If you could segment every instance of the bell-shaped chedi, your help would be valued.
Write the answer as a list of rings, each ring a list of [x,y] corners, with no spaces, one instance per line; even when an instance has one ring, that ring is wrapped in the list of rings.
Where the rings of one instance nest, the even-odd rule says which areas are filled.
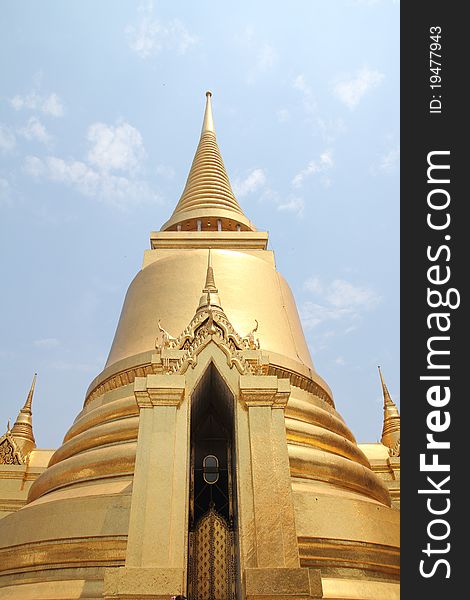
[[[390,508],[390,497],[336,409],[330,389],[314,368],[291,291],[275,266],[273,252],[267,249],[267,233],[256,231],[235,199],[216,143],[209,94],[201,137],[184,192],[172,216],[159,233],[151,233],[151,249],[145,252],[143,266],[129,287],[105,369],[90,384],[83,407],[42,475],[32,485],[27,506],[0,521],[0,590],[10,598],[99,598],[161,598],[184,592],[191,598],[300,598],[398,598],[398,512]]]

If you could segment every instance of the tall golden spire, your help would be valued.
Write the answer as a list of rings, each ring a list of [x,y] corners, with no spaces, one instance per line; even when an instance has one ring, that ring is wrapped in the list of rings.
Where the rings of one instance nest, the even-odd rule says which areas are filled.
[[[212,94],[209,90],[206,94],[206,106],[200,140],[193,161],[182,195],[170,219],[163,225],[162,230],[205,231],[232,230],[255,231],[254,227],[243,213],[233,193],[227,173],[217,144],[212,113],[211,98]]]
[[[35,372],[33,379],[26,401],[24,405],[19,412],[18,416],[11,430],[11,433],[24,457],[36,446],[32,425],[32,403],[36,381],[37,375]]]
[[[382,444],[386,446],[395,453],[399,453],[400,439],[400,417],[398,409],[391,397],[383,378],[380,366],[378,368],[382,386],[384,402],[384,420],[381,440]]]

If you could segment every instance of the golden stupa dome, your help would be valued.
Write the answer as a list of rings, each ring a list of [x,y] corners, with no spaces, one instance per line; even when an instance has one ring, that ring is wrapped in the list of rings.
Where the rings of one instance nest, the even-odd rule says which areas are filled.
[[[297,564],[319,571],[331,583],[335,598],[395,598],[398,573],[398,512],[390,508],[390,495],[384,483],[376,475],[335,406],[330,389],[314,369],[292,293],[276,269],[273,252],[267,249],[268,233],[258,232],[242,211],[232,191],[216,142],[210,98],[208,93],[201,137],[183,194],[169,220],[159,232],[151,233],[151,248],[145,252],[142,268],[129,287],[106,366],[90,385],[82,408],[46,469],[31,486],[27,505],[0,520],[0,598],[102,598],[106,568],[125,565],[140,416],[135,384],[142,378],[154,376],[164,363],[154,356],[166,342],[169,356],[185,349],[173,347],[204,307],[204,296],[230,325],[233,340],[247,340],[247,355],[263,352],[262,371],[267,378],[274,376],[291,387],[287,405],[275,415],[282,423],[285,464],[278,466],[287,478],[286,495],[292,499],[295,515]],[[380,596],[363,595],[363,583],[369,577],[385,590]],[[247,439],[240,439],[240,468],[251,469]],[[185,561],[184,536],[172,550],[179,564]],[[237,419],[246,425],[246,407],[236,403]],[[184,469],[175,489],[186,489],[188,475]],[[186,500],[175,496],[175,510],[183,510]],[[247,524],[254,506],[242,506]],[[355,595],[342,595],[344,581],[351,582],[345,587]],[[226,364],[227,378],[235,378],[235,372]],[[246,561],[256,560],[248,548]],[[188,426],[184,417],[181,427]]]

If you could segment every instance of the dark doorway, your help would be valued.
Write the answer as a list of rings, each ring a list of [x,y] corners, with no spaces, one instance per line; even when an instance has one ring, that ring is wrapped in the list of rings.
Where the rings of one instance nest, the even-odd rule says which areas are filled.
[[[191,461],[190,484],[189,544],[188,593],[190,600],[232,600],[236,597],[235,552],[235,526],[236,518],[234,486],[234,398],[215,366],[211,363],[192,395],[191,406]]]

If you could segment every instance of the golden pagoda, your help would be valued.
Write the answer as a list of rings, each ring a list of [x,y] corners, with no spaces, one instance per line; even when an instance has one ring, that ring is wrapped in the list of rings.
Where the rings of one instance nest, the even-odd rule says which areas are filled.
[[[292,293],[276,267],[266,232],[258,232],[242,211],[234,195],[218,148],[208,92],[201,136],[183,193],[170,219],[150,239],[150,250],[145,251],[142,268],[129,286],[106,367],[90,384],[81,410],[56,452],[35,449],[31,425],[31,402],[27,402],[13,428],[0,441],[18,461],[0,462],[0,508],[5,516],[0,519],[0,600],[169,599],[171,595],[184,594],[191,600],[260,600],[298,598],[388,600],[399,599],[399,513],[391,501],[390,482],[398,471],[388,468],[399,425],[392,407],[387,403],[382,443],[360,446],[337,411],[328,385],[314,370]]]
[[[31,387],[24,405],[21,409],[15,422],[13,428],[10,428],[10,422],[8,421],[7,431],[0,439],[0,464],[5,464],[18,465],[23,464],[33,448],[36,446],[35,441],[32,424],[32,404],[37,374],[35,374],[32,382]]]

